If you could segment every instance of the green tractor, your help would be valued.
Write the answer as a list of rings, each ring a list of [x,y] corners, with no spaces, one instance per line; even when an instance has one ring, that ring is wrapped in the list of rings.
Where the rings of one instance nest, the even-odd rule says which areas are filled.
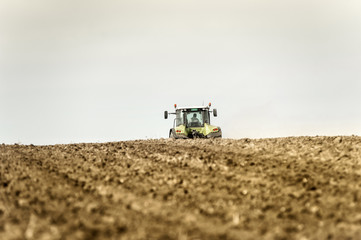
[[[173,124],[173,128],[170,129],[169,134],[170,138],[178,139],[199,138],[221,138],[222,136],[221,127],[210,125],[210,113],[213,113],[213,117],[217,117],[217,109],[210,110],[211,104],[210,102],[208,106],[182,107],[178,108],[176,104],[174,105],[175,109],[175,113],[168,113],[168,111],[164,111],[164,118],[167,119],[169,114],[173,114],[176,115]]]

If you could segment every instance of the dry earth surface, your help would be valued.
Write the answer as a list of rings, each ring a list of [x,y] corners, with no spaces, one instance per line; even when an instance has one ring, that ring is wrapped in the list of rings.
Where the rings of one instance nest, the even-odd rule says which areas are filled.
[[[173,140],[169,139],[116,142],[107,143],[40,146],[26,145],[0,145],[0,239],[216,239],[361,239],[361,137],[351,136],[347,137],[296,137],[269,139],[257,139]]]

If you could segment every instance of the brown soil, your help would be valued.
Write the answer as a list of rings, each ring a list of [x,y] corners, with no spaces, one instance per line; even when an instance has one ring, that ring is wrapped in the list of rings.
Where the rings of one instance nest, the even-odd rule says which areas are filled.
[[[0,145],[0,239],[195,239],[361,239],[361,137],[292,137],[286,138],[253,140],[249,139],[231,140],[227,139],[207,140],[148,140],[90,144],[55,145],[51,146]]]

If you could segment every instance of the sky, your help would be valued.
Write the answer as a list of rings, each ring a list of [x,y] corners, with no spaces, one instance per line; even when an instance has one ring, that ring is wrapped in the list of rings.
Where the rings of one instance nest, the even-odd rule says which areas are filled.
[[[11,144],[15,143],[44,145],[48,144],[90,142],[102,142],[156,138],[166,138],[173,123],[171,119],[164,120],[163,111],[174,111],[173,103],[179,106],[200,105],[210,102],[218,111],[218,117],[210,119],[213,124],[221,127],[225,138],[259,138],[316,135],[361,135],[361,0],[304,0],[300,1],[278,0],[182,0],[102,0],[1,0],[0,8],[0,143]]]

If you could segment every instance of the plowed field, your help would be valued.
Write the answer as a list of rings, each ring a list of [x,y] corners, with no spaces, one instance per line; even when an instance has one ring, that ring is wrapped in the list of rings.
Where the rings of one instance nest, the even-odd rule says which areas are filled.
[[[173,140],[169,139],[116,142],[107,143],[40,146],[26,145],[0,145],[0,239],[215,239],[361,239],[361,137],[299,137],[264,139]]]

